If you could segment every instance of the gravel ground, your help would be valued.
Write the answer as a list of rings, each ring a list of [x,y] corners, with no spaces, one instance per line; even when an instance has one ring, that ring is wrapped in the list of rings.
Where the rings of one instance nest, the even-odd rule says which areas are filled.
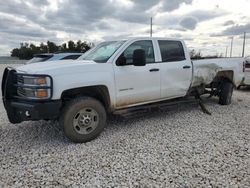
[[[75,144],[68,141],[64,136],[58,124],[44,121],[34,122],[26,122],[16,125],[12,125],[8,121],[1,102],[0,111],[0,187],[46,186],[93,187],[250,187],[250,123],[249,119],[250,109],[250,88],[245,88],[234,92],[233,101],[230,106],[221,106],[217,104],[217,99],[212,99],[206,102],[206,106],[212,114],[211,116],[204,114],[200,109],[193,105],[182,105],[160,113],[146,114],[143,118],[132,119],[112,118],[104,132],[97,139],[85,144]],[[2,71],[5,65],[0,65]]]

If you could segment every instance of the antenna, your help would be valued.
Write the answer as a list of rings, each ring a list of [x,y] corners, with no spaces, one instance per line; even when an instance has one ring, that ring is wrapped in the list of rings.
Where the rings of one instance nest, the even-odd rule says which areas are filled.
[[[246,32],[244,32],[244,33],[243,37],[244,35],[243,40],[243,44],[242,57],[244,57],[245,49],[245,44],[246,36]]]
[[[150,19],[150,37],[152,37],[152,16]]]
[[[234,37],[232,35],[231,43],[230,56],[231,58],[232,56],[232,54],[233,42]]]
[[[227,57],[228,46],[226,46],[225,58],[226,57]]]

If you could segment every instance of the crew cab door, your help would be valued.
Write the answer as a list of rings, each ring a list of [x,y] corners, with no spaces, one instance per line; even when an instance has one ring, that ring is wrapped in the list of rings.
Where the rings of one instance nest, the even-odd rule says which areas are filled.
[[[116,108],[120,108],[130,106],[137,104],[155,100],[160,99],[160,67],[159,63],[155,63],[155,46],[151,40],[138,40],[127,44],[126,48],[120,53],[118,57],[114,66],[115,77],[116,99]],[[133,57],[134,51],[142,48],[145,52],[146,60],[146,64],[143,66],[133,66]],[[123,59],[124,63],[122,64],[118,63],[118,59]]]
[[[160,53],[161,59],[160,67],[161,73],[160,78],[161,76],[161,98],[172,98],[181,97],[185,96],[190,86],[192,79],[192,64],[187,51],[184,43],[180,41],[168,40],[158,40],[158,45]]]

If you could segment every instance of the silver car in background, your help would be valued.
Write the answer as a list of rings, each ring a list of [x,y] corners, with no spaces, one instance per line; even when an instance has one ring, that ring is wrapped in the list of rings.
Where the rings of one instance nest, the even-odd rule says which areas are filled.
[[[50,53],[47,53],[43,54],[39,54],[33,55],[35,56],[24,64],[28,64],[42,62],[47,61],[64,60],[74,60],[78,58],[82,55],[84,54],[82,53],[56,53],[54,54]]]

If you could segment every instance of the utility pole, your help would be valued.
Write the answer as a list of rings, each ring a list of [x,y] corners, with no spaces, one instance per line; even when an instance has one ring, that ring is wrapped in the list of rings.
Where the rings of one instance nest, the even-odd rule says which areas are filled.
[[[228,46],[226,46],[225,58],[226,57],[227,57]]]
[[[245,49],[245,44],[246,36],[246,32],[244,32],[243,43],[242,57],[244,57]]]
[[[230,56],[231,57],[232,57],[232,53],[233,45],[233,41],[234,37],[232,35],[231,43]]]
[[[152,16],[150,19],[150,37],[152,37]]]

